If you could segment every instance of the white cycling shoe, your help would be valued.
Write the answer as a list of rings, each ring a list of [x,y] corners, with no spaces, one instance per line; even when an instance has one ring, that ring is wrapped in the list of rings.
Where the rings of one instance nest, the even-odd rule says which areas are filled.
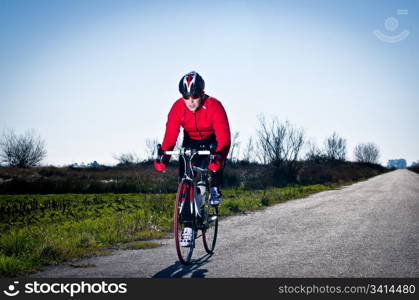
[[[219,187],[211,187],[210,190],[210,205],[215,206],[221,205],[220,204],[222,199],[222,195],[218,188]]]
[[[192,244],[193,236],[193,232],[192,228],[188,227],[185,227],[183,230],[182,236],[180,242],[180,246],[183,247],[190,247]]]

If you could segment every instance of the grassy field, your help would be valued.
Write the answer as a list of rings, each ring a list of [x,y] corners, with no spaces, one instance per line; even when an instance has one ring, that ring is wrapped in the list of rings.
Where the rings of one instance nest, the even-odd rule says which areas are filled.
[[[146,241],[152,239],[170,237],[172,214],[175,194],[171,193],[163,194],[140,194],[68,194],[34,195],[0,195],[0,277],[12,277],[38,271],[44,266],[93,255],[107,254],[109,246],[115,246],[124,249],[138,249],[155,247],[159,244]],[[320,185],[298,186],[249,191],[238,188],[223,190],[223,202],[220,208],[220,216],[226,216],[255,210],[291,199],[304,197],[313,193],[336,188],[336,184]]]

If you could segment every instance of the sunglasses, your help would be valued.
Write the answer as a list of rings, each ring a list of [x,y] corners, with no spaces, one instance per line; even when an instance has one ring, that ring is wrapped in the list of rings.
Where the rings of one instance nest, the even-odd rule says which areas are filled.
[[[183,96],[183,99],[186,100],[197,100],[201,98],[198,96],[188,96],[190,97]]]

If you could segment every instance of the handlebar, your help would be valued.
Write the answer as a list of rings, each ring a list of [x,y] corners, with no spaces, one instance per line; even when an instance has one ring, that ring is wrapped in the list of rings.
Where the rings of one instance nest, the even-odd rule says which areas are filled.
[[[215,148],[214,146],[209,146],[210,150],[186,149],[182,147],[180,150],[174,151],[162,151],[161,144],[157,144],[157,156],[158,154],[157,161],[163,162],[165,158],[164,155],[177,155],[180,157],[182,157],[185,163],[185,174],[187,178],[194,178],[194,171],[198,171],[202,174],[207,172],[207,169],[204,169],[197,166],[193,166],[191,162],[195,155],[208,155],[211,163],[216,159]],[[186,166],[189,165],[189,168]],[[187,157],[183,156],[186,155]]]
[[[204,155],[209,155],[213,154],[214,150],[213,152],[214,149],[206,150],[195,150],[183,148],[179,149],[181,150],[173,151],[163,151],[161,147],[161,144],[158,144],[157,147],[157,154],[159,157],[163,155],[185,155],[183,154],[189,155],[193,154]]]
[[[209,150],[196,150],[181,148],[180,150],[174,151],[163,151],[161,148],[161,144],[158,144],[157,147],[157,155],[159,160],[162,160],[164,155],[180,155],[178,156],[185,155],[197,155],[195,154],[202,155],[210,155],[210,158],[211,162],[214,158],[213,155],[213,151]]]
[[[199,150],[195,152],[194,152],[190,149],[182,149],[179,151],[164,151],[163,153],[167,155],[184,155],[182,154],[191,155],[193,153],[197,153],[199,155],[211,155],[211,152],[208,150]]]

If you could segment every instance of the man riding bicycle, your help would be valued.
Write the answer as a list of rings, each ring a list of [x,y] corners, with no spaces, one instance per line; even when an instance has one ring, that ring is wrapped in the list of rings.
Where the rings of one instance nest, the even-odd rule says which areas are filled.
[[[222,183],[222,179],[224,164],[230,148],[231,141],[229,123],[225,110],[220,101],[204,93],[205,83],[202,77],[197,72],[193,71],[182,77],[179,83],[179,90],[183,97],[175,101],[168,115],[166,126],[166,130],[161,148],[164,151],[171,151],[175,147],[181,125],[184,130],[184,135],[182,147],[200,150],[205,149],[215,148],[215,152],[214,159],[209,162],[207,158],[198,157],[192,163],[203,168],[206,167],[213,172],[211,181],[210,194],[210,201],[211,205],[219,205],[222,197],[220,187]],[[171,156],[165,155],[162,161],[158,160],[154,160],[154,166],[157,171],[163,171],[167,166]],[[188,246],[191,240],[192,228],[185,227],[182,236],[182,245]],[[183,160],[179,160],[179,177],[182,177],[185,168]]]

